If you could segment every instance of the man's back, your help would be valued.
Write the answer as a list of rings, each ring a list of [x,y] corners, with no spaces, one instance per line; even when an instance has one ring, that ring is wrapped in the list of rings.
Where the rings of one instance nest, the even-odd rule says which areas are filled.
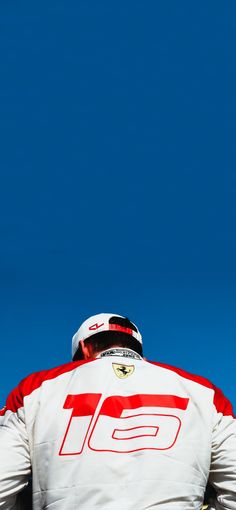
[[[87,362],[74,362],[54,369],[29,376],[10,397],[6,414],[5,455],[5,465],[11,465],[16,459],[7,459],[11,437],[10,430],[17,419],[19,434],[24,436],[25,448],[16,445],[14,456],[18,454],[22,481],[30,470],[30,456],[32,460],[34,509],[71,510],[76,509],[85,510],[95,508],[105,510],[143,510],[147,508],[188,510],[201,508],[210,467],[212,434],[219,420],[225,419],[230,427],[234,426],[229,403],[208,381],[168,367],[138,359],[114,356],[108,356]],[[15,490],[9,484],[7,470],[5,470],[5,480],[2,484],[0,505],[4,498],[4,491]],[[216,460],[215,470],[220,463],[219,452]],[[3,434],[1,449],[5,448]],[[236,510],[236,503],[228,507]]]

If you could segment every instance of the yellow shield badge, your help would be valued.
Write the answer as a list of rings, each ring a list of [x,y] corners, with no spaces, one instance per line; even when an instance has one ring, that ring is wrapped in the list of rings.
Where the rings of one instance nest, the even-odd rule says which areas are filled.
[[[113,368],[113,369],[117,377],[123,379],[133,374],[135,367],[134,365],[126,365],[114,363],[112,364]]]

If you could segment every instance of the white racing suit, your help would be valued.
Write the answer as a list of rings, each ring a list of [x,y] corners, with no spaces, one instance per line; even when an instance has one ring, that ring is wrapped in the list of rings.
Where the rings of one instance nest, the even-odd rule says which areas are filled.
[[[32,470],[33,488],[33,510],[39,510],[155,510],[198,510],[202,507],[205,489],[208,479],[217,491],[217,498],[210,508],[216,510],[236,510],[236,421],[233,416],[231,403],[207,380],[166,365],[146,361],[129,351],[113,349],[100,358],[87,361],[72,362],[56,368],[36,373],[26,377],[8,397],[6,407],[2,412],[0,431],[0,509],[9,510],[14,508],[18,492],[25,487]]]

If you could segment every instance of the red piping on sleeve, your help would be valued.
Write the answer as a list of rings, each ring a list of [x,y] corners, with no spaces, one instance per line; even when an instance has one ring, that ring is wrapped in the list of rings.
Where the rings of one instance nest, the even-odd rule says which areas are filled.
[[[224,395],[220,389],[215,386],[207,379],[201,376],[195,375],[187,372],[179,368],[165,364],[149,361],[147,362],[157,366],[171,371],[186,379],[190,380],[194,382],[210,389],[214,392],[214,397],[213,402],[217,411],[217,412],[221,413],[225,416],[230,416],[235,417],[232,406],[230,402]]]
[[[6,407],[0,411],[0,415],[4,415],[7,410],[15,412],[21,407],[23,406],[23,401],[26,396],[30,395],[33,391],[41,386],[44,381],[51,380],[65,373],[72,371],[86,363],[87,363],[97,360],[93,359],[88,359],[90,360],[85,360],[73,362],[68,363],[55,368],[34,373],[28,376],[19,383],[19,384],[9,395],[6,402]]]

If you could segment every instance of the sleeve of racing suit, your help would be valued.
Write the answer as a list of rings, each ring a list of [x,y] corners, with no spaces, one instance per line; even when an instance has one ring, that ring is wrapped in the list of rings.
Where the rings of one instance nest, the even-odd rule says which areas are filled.
[[[234,417],[231,403],[227,400],[219,389],[215,388],[214,411],[214,424],[212,434],[212,446],[211,463],[209,481],[215,489],[217,494],[214,502],[209,506],[209,510],[236,510],[236,418]]]
[[[31,472],[30,452],[24,416],[24,406],[14,408],[12,404],[13,399],[11,395],[8,398],[10,405],[7,404],[6,408],[0,411],[1,416],[0,423],[0,510],[15,510],[19,508],[17,501],[17,494],[27,485],[29,476]]]

